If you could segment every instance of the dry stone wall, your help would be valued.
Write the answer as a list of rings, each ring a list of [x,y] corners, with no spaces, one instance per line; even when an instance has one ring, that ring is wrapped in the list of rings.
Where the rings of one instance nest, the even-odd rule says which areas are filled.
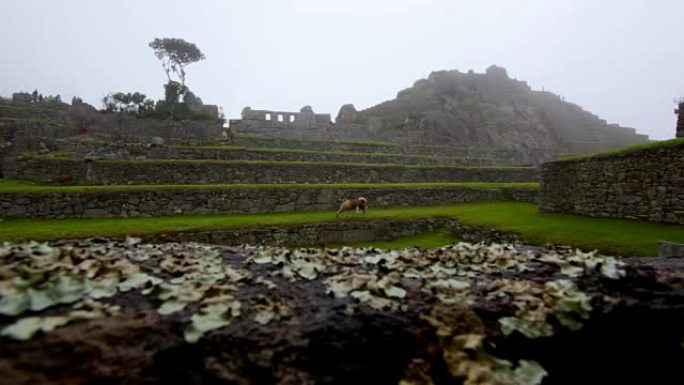
[[[362,196],[369,199],[371,210],[376,207],[412,205],[444,205],[482,200],[509,199],[531,202],[536,200],[538,189],[524,188],[481,189],[458,187],[432,188],[342,188],[276,187],[242,188],[207,187],[203,188],[120,189],[92,190],[77,192],[24,192],[0,193],[0,217],[37,218],[146,217],[164,215],[236,213],[263,213],[322,210],[337,210],[341,199]]]
[[[442,228],[450,228],[456,225],[456,220],[445,218],[431,218],[429,219],[392,220],[355,221],[333,221],[324,223],[290,226],[246,228],[213,231],[161,234],[142,236],[144,240],[150,242],[197,242],[224,245],[245,245],[302,246],[319,246],[327,244],[393,240],[400,237],[410,236],[436,230]]]
[[[216,141],[221,139],[224,131],[222,123],[210,121],[174,121],[166,119],[142,118],[120,113],[107,113],[99,112],[89,105],[45,104],[29,104],[23,105],[0,103],[0,115],[3,119],[2,123],[12,131],[14,151],[23,151],[37,149],[40,141],[53,146],[57,138],[66,138],[84,134],[101,137],[108,140],[137,139],[148,141],[154,136],[170,141]]]
[[[415,165],[487,166],[510,165],[506,159],[482,158],[441,157],[418,155],[359,153],[346,153],[303,151],[292,150],[233,148],[217,148],[193,146],[169,146],[124,142],[115,142],[111,143],[95,141],[65,140],[58,143],[57,150],[66,152],[74,156],[107,159],[196,159],[274,161],[299,162],[367,163],[381,163]]]
[[[234,183],[248,184],[259,183],[380,183],[425,182],[533,182],[538,180],[537,169],[524,167],[494,168],[420,167],[384,165],[335,164],[291,162],[243,162],[195,160],[175,161],[156,161],[152,160],[138,161],[97,161],[40,157],[5,162],[6,172],[9,178],[27,180],[44,183],[59,181],[78,184],[197,184]]]
[[[545,164],[542,168],[542,180],[540,196],[540,206],[542,211],[571,213],[591,216],[633,219],[680,224],[684,224],[684,140],[675,140],[667,145],[607,156],[600,156],[579,160],[558,161]]]
[[[491,148],[460,147],[456,146],[434,146],[376,142],[332,141],[299,139],[289,138],[290,139],[253,136],[244,136],[236,135],[232,140],[232,144],[247,147],[259,147],[280,148],[297,149],[317,151],[344,152],[379,153],[390,154],[417,154],[443,156],[468,157],[509,157],[512,153]]]
[[[361,220],[337,220],[315,224],[297,225],[282,227],[264,227],[162,234],[156,234],[142,237],[145,242],[195,242],[224,245],[243,245],[296,246],[320,246],[332,244],[347,244],[361,242],[387,241],[438,230],[446,231],[457,239],[473,243],[522,243],[523,239],[517,234],[464,225],[454,218],[437,217],[435,218],[417,218],[405,220],[388,219],[367,221]]]

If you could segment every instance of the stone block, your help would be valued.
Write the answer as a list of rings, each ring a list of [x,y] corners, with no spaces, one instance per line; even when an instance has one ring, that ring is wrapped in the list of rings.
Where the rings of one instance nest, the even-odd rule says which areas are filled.
[[[684,244],[666,241],[658,241],[659,251],[659,257],[664,258],[676,256],[684,256]]]

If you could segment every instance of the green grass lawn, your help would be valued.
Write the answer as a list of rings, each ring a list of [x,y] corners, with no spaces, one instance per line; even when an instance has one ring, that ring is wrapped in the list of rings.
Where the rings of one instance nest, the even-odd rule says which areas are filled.
[[[684,242],[684,226],[617,219],[588,217],[564,214],[540,213],[534,204],[511,202],[479,202],[455,206],[456,215],[463,224],[489,227],[502,231],[518,233],[529,243],[541,245],[548,243],[571,245],[587,250],[597,249],[605,253],[629,256],[657,256],[657,241],[664,240]]]
[[[35,184],[27,181],[7,180],[0,179],[0,193],[7,192],[43,192],[47,193],[64,192],[76,193],[106,191],[136,191],[186,189],[236,189],[259,188],[327,188],[332,189],[349,188],[368,189],[445,188],[499,189],[504,188],[524,188],[535,189],[539,188],[539,183],[532,182],[528,183],[508,183],[466,182],[444,183],[375,183],[371,184],[363,183],[328,184],[220,184],[198,185],[189,184],[181,185],[95,185],[91,186],[73,185],[53,185]]]
[[[572,215],[539,213],[536,205],[516,202],[482,202],[445,206],[379,208],[373,209],[366,215],[347,214],[343,220],[404,219],[434,217],[457,217],[464,224],[486,227],[519,234],[530,243],[542,245],[548,243],[571,245],[587,250],[598,249],[604,253],[630,256],[657,255],[657,240],[684,242],[684,226],[669,225],[625,220],[583,217]],[[95,236],[119,237],[126,235],[137,235],[237,228],[263,226],[281,226],[335,221],[334,213],[317,211],[270,214],[243,214],[159,217],[152,218],[77,219],[55,220],[33,220],[21,219],[0,221],[0,240],[15,241],[30,239],[49,240]]]

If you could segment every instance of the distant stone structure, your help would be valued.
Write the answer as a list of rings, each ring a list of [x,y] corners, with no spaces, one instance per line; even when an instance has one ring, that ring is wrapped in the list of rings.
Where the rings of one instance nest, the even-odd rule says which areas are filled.
[[[250,107],[246,107],[242,110],[241,119],[235,119],[228,121],[233,133],[268,136],[275,137],[310,137],[321,138],[325,137],[332,123],[330,114],[315,114],[311,106],[303,106],[299,113],[295,112],[266,110],[255,110]]]
[[[16,93],[12,93],[12,101],[15,103],[25,104],[26,103],[31,103],[32,99],[32,95],[30,93],[24,92],[20,92]]]
[[[678,116],[677,126],[676,133],[676,137],[679,138],[684,137],[684,99],[680,99],[678,108],[679,107],[675,112]]]

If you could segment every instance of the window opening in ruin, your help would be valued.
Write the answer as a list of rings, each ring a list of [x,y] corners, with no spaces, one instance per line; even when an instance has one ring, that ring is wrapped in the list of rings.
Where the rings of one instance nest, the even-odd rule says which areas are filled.
[[[295,122],[295,116],[293,115],[292,114],[289,118],[289,121],[292,122],[290,123]]]
[[[279,122],[283,122],[284,120],[283,116],[282,114],[278,114],[277,118]]]
[[[265,120],[271,120],[271,115],[270,113],[266,113],[265,116]]]

